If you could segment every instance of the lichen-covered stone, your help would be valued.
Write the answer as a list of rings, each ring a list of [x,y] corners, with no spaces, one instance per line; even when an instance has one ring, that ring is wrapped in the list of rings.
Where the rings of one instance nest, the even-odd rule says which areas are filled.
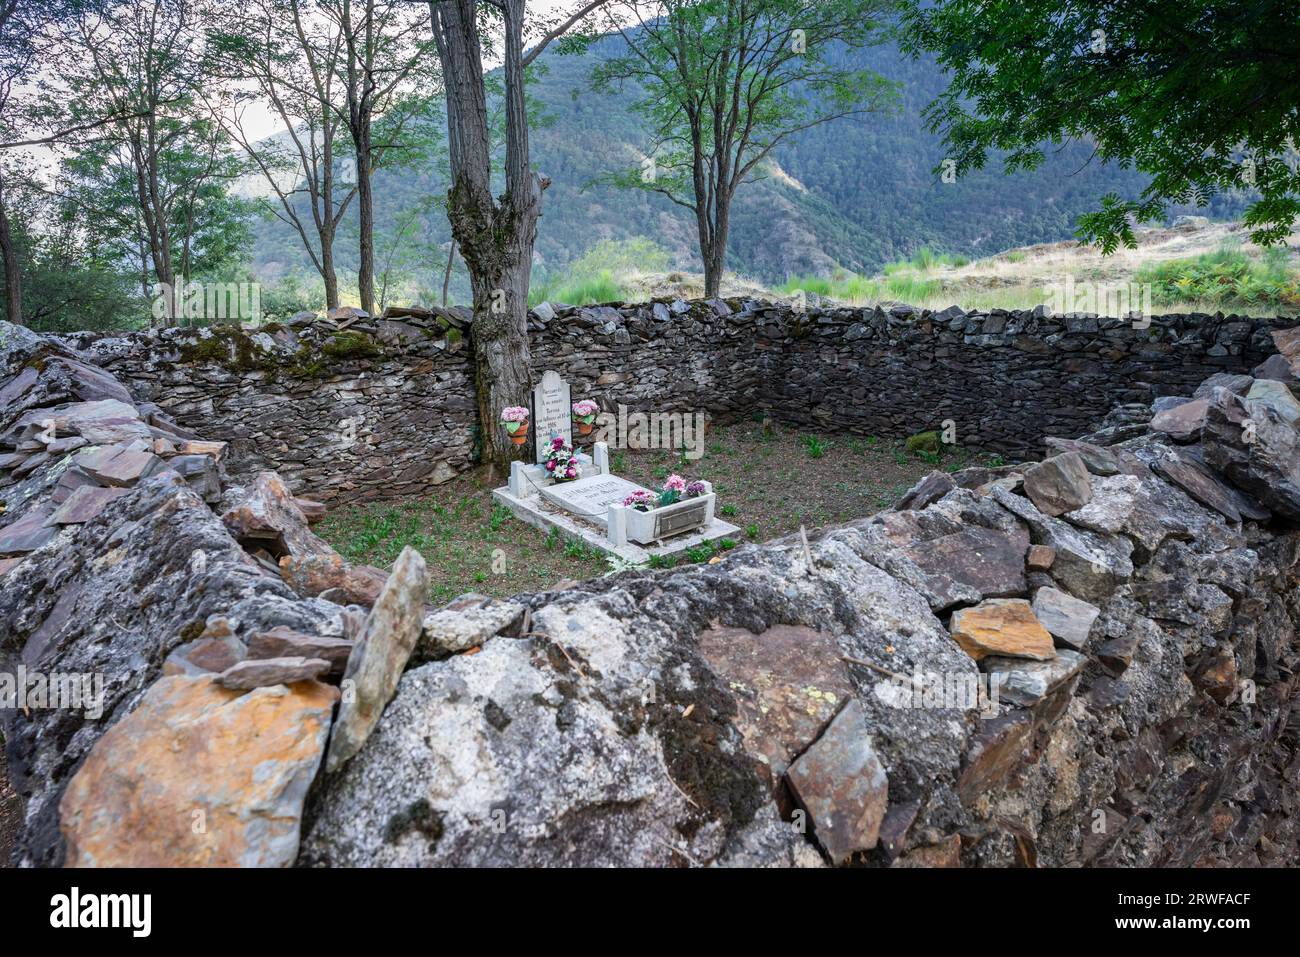
[[[407,545],[395,562],[389,579],[366,620],[361,634],[352,650],[344,676],[342,704],[331,735],[325,770],[332,773],[339,769],[362,748],[393,694],[420,635],[424,602],[428,589],[426,563],[419,553]]]

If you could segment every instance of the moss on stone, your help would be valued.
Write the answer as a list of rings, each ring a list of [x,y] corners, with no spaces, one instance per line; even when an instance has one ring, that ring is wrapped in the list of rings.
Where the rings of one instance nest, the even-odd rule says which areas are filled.
[[[913,452],[927,452],[937,454],[940,450],[940,437],[938,431],[925,431],[909,437],[906,441],[907,450]]]
[[[361,332],[341,331],[333,334],[330,339],[321,346],[322,352],[335,359],[372,358],[380,356],[382,351],[376,342],[369,336]]]

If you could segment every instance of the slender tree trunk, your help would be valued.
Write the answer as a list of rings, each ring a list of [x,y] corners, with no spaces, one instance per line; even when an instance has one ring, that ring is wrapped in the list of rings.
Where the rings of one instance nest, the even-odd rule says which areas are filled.
[[[729,208],[730,202],[729,198],[719,198],[715,219],[711,226],[707,245],[702,245],[705,274],[705,298],[714,298],[720,295],[721,282],[725,271],[728,236],[729,232]]]
[[[524,0],[503,0],[506,137],[506,189],[499,202],[493,198],[490,180],[490,147],[475,0],[444,0],[431,4],[434,32],[445,77],[452,187],[449,193],[448,213],[453,233],[470,276],[473,293],[472,339],[484,460],[505,467],[514,449],[500,420],[500,410],[509,405],[527,405],[531,386],[530,353],[526,327],[527,293],[542,192],[548,182],[531,171],[523,85],[522,42]]]
[[[375,313],[374,221],[369,142],[370,134],[368,121],[358,138],[356,163],[357,167],[357,198],[359,209],[359,267],[358,282],[361,308],[371,315]]]
[[[338,283],[333,250],[333,238],[332,230],[321,228],[319,232],[321,249],[320,270],[325,288],[326,306],[327,310],[337,308],[339,304]]]
[[[0,254],[3,258],[6,300],[6,314],[8,321],[17,325],[23,325],[21,271],[13,241],[3,190],[3,181],[0,179]]]

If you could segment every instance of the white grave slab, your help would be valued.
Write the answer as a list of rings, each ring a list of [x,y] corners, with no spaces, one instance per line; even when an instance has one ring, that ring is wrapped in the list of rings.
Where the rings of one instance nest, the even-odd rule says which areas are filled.
[[[572,445],[572,415],[570,386],[556,371],[549,370],[544,373],[540,382],[533,390],[533,422],[536,452],[536,462],[540,463],[544,461],[548,452],[549,441],[557,435],[563,438],[567,444]]]
[[[540,493],[544,500],[577,516],[601,523],[606,522],[609,504],[621,504],[628,495],[645,489],[635,483],[611,474],[601,474],[579,479],[572,482],[557,483],[541,488]]]

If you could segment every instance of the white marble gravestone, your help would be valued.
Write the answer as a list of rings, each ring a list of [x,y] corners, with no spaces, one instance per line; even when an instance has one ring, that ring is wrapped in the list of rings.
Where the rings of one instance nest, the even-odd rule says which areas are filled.
[[[563,438],[572,447],[572,418],[570,385],[556,371],[548,370],[543,375],[541,380],[533,390],[533,420],[536,454],[536,462],[542,463],[548,454],[550,440],[557,435]]]

